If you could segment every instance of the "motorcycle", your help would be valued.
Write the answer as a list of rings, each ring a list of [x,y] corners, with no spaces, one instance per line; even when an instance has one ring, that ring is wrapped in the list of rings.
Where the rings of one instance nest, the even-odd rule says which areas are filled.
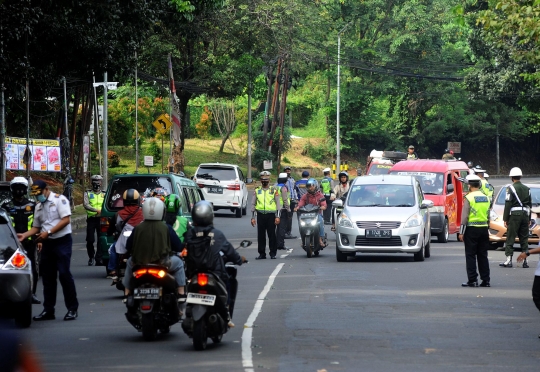
[[[182,323],[182,327],[185,333],[192,339],[195,350],[204,350],[207,346],[207,341],[209,337],[214,343],[220,343],[224,334],[228,331],[229,314],[232,319],[238,284],[236,277],[237,273],[237,267],[231,263],[226,263],[226,270],[229,276],[229,280],[228,287],[219,276],[211,272],[205,271],[200,271],[193,275],[188,282],[187,290],[186,311],[186,316]],[[250,246],[252,242],[244,239],[239,246],[244,248]]]
[[[168,273],[167,267],[155,264],[147,264],[133,266],[133,293],[127,296],[126,303],[128,311],[125,315],[128,322],[134,326],[137,330],[143,334],[143,338],[148,341],[154,340],[157,336],[158,329],[161,334],[169,333],[171,326],[180,321],[180,314],[178,306],[177,291],[177,285],[174,277]]]
[[[300,214],[300,232],[302,244],[302,248],[306,251],[307,257],[318,256],[320,252],[324,247],[320,246],[319,233],[320,222],[318,216],[320,208],[319,206],[309,204],[297,209]],[[327,234],[325,233],[323,238],[324,246],[327,244]]]

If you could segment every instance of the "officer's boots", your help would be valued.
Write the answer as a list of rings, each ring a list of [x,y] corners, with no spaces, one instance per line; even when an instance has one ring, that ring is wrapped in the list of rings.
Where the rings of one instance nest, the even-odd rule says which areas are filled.
[[[529,266],[526,257],[523,262],[523,263],[522,267],[525,268],[529,268]]]
[[[512,263],[512,255],[509,256],[508,255],[506,261],[499,264],[500,267],[507,267],[511,268],[513,266]]]

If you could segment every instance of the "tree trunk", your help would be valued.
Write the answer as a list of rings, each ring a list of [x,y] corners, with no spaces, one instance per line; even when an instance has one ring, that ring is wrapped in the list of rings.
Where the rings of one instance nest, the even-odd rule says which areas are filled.
[[[184,152],[185,138],[186,133],[190,123],[185,119],[189,116],[186,115],[188,104],[192,94],[182,91],[178,92],[177,90],[177,94],[179,101],[179,105],[181,126],[180,143],[178,146],[174,145],[172,150],[173,166],[173,172],[175,173],[184,172],[185,162]]]
[[[219,150],[219,153],[223,153],[224,147],[225,144],[229,137],[230,133],[228,133],[222,138],[222,142]]]

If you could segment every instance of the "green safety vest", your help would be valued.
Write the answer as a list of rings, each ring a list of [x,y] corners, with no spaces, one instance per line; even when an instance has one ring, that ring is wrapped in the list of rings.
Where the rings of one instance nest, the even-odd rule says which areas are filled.
[[[92,208],[97,209],[102,209],[102,207],[104,200],[104,194],[102,193],[97,194],[93,192],[88,192],[89,203]],[[87,210],[87,213],[88,217],[93,217],[97,215],[97,212],[95,212]]]
[[[281,191],[283,186],[287,186],[284,184],[277,184],[278,189],[279,187],[280,199],[281,207],[283,208],[284,206],[283,199]],[[290,196],[290,192],[287,192],[288,199],[289,205],[290,207],[291,200]]]
[[[324,177],[321,181],[321,189],[323,194],[325,195],[329,195],[331,192],[331,179],[327,177]]]
[[[175,222],[173,226],[173,230],[175,231],[179,238],[181,242],[184,242],[184,235],[187,230],[188,222],[187,218],[186,218],[182,216],[177,216]]]
[[[488,214],[490,203],[488,197],[482,192],[478,190],[470,193],[465,196],[468,201],[470,205],[470,213],[469,213],[467,226],[488,227]]]
[[[276,211],[277,206],[274,198],[277,190],[272,186],[265,190],[260,186],[255,189],[255,194],[257,199],[256,201],[256,205],[255,209],[259,211]]]
[[[489,184],[487,180],[483,179],[481,179],[481,184],[480,191],[487,196],[491,200],[493,196],[493,189],[492,185]]]

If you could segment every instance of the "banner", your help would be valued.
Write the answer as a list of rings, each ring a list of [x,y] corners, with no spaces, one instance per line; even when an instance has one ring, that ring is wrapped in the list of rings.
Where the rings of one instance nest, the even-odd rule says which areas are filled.
[[[29,145],[30,155],[31,155],[29,164],[30,170],[36,171],[61,172],[60,141],[56,140],[40,139],[29,139]],[[6,137],[5,144],[6,162],[4,167],[8,170],[26,170],[27,166],[24,161],[24,156],[27,145],[26,138]]]
[[[172,132],[172,136],[175,146],[180,146],[181,126],[179,107],[176,94],[176,89],[173,75],[172,66],[171,55],[169,54],[168,66],[169,70],[170,90],[171,99],[170,97],[171,105],[171,120],[173,124]]]

